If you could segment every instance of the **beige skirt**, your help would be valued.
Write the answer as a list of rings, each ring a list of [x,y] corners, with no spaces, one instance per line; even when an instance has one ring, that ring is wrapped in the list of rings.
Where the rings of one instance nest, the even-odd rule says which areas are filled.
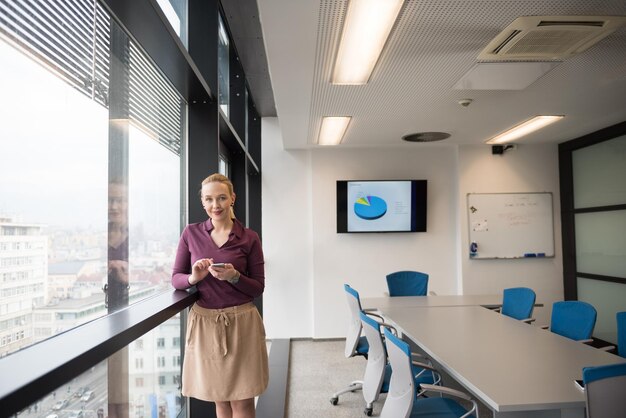
[[[189,312],[186,339],[186,345],[182,378],[182,395],[208,401],[225,401],[249,399],[259,395],[265,391],[269,382],[268,360],[265,337],[265,332],[261,317],[253,303],[221,309],[207,309],[194,304]]]

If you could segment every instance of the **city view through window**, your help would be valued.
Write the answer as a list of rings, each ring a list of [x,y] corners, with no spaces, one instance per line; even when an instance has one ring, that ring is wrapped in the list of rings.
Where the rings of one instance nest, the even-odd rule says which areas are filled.
[[[112,312],[112,294],[107,288],[113,270],[123,275],[127,305],[170,289],[171,268],[180,232],[180,155],[162,145],[158,134],[130,119],[125,121],[128,142],[127,155],[110,155],[110,110],[103,103],[81,92],[56,73],[54,67],[43,63],[6,37],[0,35],[0,113],[4,117],[0,129],[0,197],[0,358]],[[19,417],[113,417],[111,387],[122,387],[117,402],[133,416],[174,417],[180,408],[180,319],[177,315],[119,352],[123,367],[111,367],[111,360],[101,363],[24,410]],[[122,213],[117,244],[124,241],[127,252],[119,263],[112,263],[112,223],[118,211]],[[110,159],[124,159],[128,169],[121,185],[111,184]]]

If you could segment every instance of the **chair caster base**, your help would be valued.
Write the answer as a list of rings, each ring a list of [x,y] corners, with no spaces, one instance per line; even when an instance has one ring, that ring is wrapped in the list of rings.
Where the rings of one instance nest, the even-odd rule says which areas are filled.
[[[331,399],[330,397],[330,402],[333,406],[338,404],[338,398],[336,397],[332,397]]]
[[[364,414],[367,416],[372,416],[373,410],[373,408],[365,408],[364,410]]]

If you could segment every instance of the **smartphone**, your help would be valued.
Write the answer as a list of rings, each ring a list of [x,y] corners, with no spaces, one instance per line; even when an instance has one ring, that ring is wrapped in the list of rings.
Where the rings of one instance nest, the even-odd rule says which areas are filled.
[[[585,389],[585,386],[583,380],[576,379],[575,382],[576,386],[582,391],[586,390]]]
[[[226,263],[213,263],[211,266],[211,267],[218,268],[225,268]]]

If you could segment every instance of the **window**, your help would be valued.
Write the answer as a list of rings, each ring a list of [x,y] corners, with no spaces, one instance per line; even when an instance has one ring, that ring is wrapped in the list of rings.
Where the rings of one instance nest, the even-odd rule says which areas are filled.
[[[0,311],[0,322],[26,315],[26,321],[13,323],[12,335],[24,336],[0,347],[0,357],[159,292],[169,290],[170,270],[180,231],[180,173],[185,105],[178,94],[133,41],[114,22],[96,0],[70,0],[63,2],[33,0],[29,2],[13,2],[11,8],[0,7],[0,112],[4,120],[0,127],[0,138],[11,138],[3,142],[0,154],[0,193],[3,203],[0,219],[0,237],[2,281],[15,281],[24,287],[2,288],[0,306],[10,304]],[[186,2],[176,1],[175,13],[186,17]]]
[[[180,337],[173,337],[172,342],[172,346],[175,347],[179,347],[180,345]]]
[[[188,47],[187,30],[187,0],[157,0],[158,4],[165,15],[169,23],[172,27],[185,46]]]
[[[159,385],[162,386],[166,384],[166,380],[165,376],[161,375],[158,378],[159,382]]]
[[[169,265],[186,213],[180,209],[192,199],[185,192],[184,178],[197,165],[214,172],[218,169],[192,159],[181,165],[181,150],[194,148],[186,144],[186,105],[162,74],[168,74],[175,85],[183,85],[168,66],[193,68],[189,53],[153,55],[158,63],[166,56],[167,64],[157,69],[138,45],[117,26],[118,19],[133,32],[135,24],[121,15],[113,19],[97,0],[33,0],[4,2],[0,6],[0,111],[4,119],[0,127],[0,194],[3,198],[0,218],[0,323],[7,327],[0,335],[0,357],[89,321],[88,327],[110,324],[110,318],[91,321],[125,307],[129,313],[142,308],[131,304],[141,299],[166,300],[156,292],[171,291]],[[128,386],[127,416],[146,416],[154,412],[156,403],[158,416],[176,416],[185,402],[180,396],[181,335],[180,322],[184,314],[177,314],[142,337],[134,327],[116,334],[111,340],[124,340],[128,345],[81,376],[59,385],[55,396],[75,393],[85,384],[95,391],[94,403],[85,404],[85,416],[106,416],[113,400],[106,393]],[[163,12],[164,19],[144,20],[154,34],[169,36],[166,18],[186,45],[186,0],[140,0],[125,3],[130,9],[160,5],[164,11],[169,3],[180,20],[180,34],[170,13]],[[251,158],[244,147],[233,149],[232,172],[243,174]],[[232,103],[228,100],[230,72],[222,72],[222,103],[217,100],[219,89],[210,92],[228,114]],[[235,59],[223,22],[222,65]],[[157,353],[173,361],[169,370],[158,370]],[[196,153],[203,158],[218,151],[216,142]],[[247,176],[241,176],[236,187],[242,195],[248,191]],[[45,374],[41,382],[48,390],[59,379]],[[215,28],[219,4],[210,3],[217,10],[207,10]],[[69,332],[43,344],[68,341]],[[208,92],[183,90],[185,95],[203,97]],[[32,160],[27,149],[37,149],[37,165]],[[23,411],[10,411],[10,415],[30,415]],[[32,392],[17,403],[32,400]],[[218,111],[211,97],[211,111]],[[25,350],[25,358],[37,350]],[[129,342],[129,335],[142,341]],[[39,409],[34,415],[49,415]]]
[[[158,356],[157,363],[158,367],[161,368],[165,367],[165,357],[161,357],[163,356],[159,357]]]
[[[230,55],[229,51],[230,45],[229,37],[222,16],[219,16],[218,39],[218,103],[220,108],[225,115],[229,118],[230,98],[230,82],[229,63]]]

